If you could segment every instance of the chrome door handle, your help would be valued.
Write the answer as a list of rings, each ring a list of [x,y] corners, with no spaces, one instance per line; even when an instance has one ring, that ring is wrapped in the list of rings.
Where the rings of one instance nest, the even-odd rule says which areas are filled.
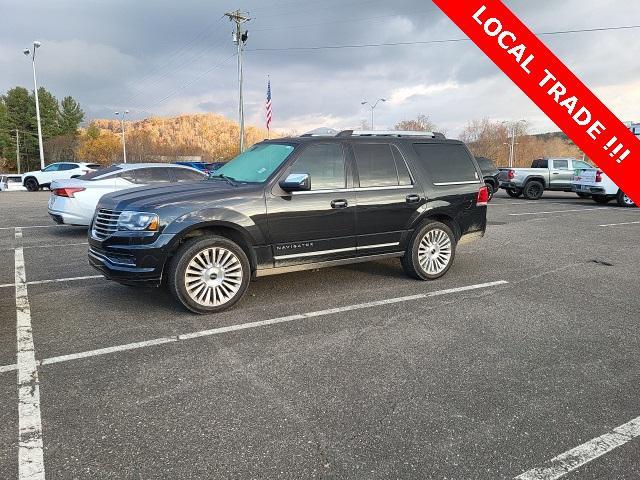
[[[345,208],[349,205],[348,204],[347,200],[343,199],[336,199],[338,200],[333,200],[331,203],[331,207],[335,209],[340,209]]]
[[[409,203],[419,203],[421,199],[421,198],[419,195],[415,194],[410,194],[406,196],[406,202]]]

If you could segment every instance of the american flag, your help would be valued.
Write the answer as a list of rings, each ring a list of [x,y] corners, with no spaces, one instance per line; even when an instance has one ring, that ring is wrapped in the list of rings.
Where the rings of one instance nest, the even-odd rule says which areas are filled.
[[[269,131],[272,120],[272,114],[271,89],[270,78],[268,81],[267,91],[266,106],[266,127]]]

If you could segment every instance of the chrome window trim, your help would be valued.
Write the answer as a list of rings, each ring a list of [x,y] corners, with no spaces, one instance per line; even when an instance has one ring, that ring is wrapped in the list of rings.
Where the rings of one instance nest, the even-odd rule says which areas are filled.
[[[306,195],[326,193],[336,193],[355,192],[364,191],[387,190],[398,190],[413,189],[415,185],[406,185],[398,186],[394,185],[394,186],[367,187],[360,187],[340,189],[318,190],[303,191],[291,192],[292,195]]]
[[[324,250],[294,254],[281,255],[272,257],[276,260],[307,257],[324,255],[334,253],[341,253],[345,252],[388,247],[399,246],[401,242],[390,242],[392,243],[377,244],[342,248],[338,249]]]

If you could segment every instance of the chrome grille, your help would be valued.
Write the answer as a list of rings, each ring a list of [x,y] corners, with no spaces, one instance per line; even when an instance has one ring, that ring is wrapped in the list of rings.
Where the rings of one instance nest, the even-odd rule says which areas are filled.
[[[94,219],[92,229],[92,236],[97,239],[102,240],[107,238],[117,230],[117,225],[119,217],[122,212],[118,211],[103,209],[99,209]]]

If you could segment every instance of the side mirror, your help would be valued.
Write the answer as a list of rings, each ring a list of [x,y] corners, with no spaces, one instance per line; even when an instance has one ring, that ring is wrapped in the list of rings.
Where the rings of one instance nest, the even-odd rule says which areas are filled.
[[[309,191],[311,188],[311,180],[309,174],[289,174],[285,179],[280,181],[279,185],[281,189],[287,192],[304,191]]]

